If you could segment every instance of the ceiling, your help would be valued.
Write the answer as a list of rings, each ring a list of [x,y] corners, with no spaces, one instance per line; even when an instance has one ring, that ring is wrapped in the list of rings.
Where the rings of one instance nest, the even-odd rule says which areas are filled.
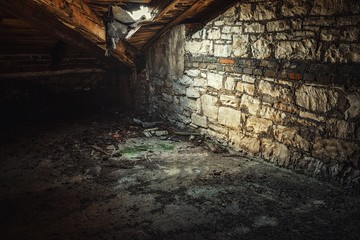
[[[63,0],[1,0],[0,5],[0,62],[4,56],[18,55],[48,55],[49,65],[55,65],[51,61],[54,57],[54,52],[62,59],[66,53],[67,58],[91,59],[95,62],[110,62],[116,60],[131,68],[136,67],[136,59],[160,37],[175,25],[183,23],[196,26],[201,26],[223,12],[238,1],[235,0],[109,0],[75,0],[71,1]],[[128,10],[136,10],[142,5],[150,8],[153,20],[144,22],[124,43],[119,43],[111,58],[107,59],[104,57],[105,47],[104,27],[101,18],[107,10],[109,5],[119,5]],[[59,49],[59,43],[64,42],[63,47]],[[0,68],[2,72],[6,70]]]

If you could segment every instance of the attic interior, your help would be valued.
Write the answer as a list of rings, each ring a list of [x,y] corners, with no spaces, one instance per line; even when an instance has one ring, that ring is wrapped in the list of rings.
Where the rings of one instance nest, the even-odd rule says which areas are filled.
[[[257,239],[360,239],[360,78],[360,2],[356,0],[195,0],[1,0],[0,6],[0,239]]]

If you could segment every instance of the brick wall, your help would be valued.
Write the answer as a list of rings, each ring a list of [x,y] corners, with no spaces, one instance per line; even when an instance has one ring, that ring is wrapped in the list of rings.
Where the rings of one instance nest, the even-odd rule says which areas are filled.
[[[148,54],[148,71],[150,86],[151,113],[159,115],[180,127],[192,127],[238,150],[262,157],[278,165],[321,178],[335,179],[348,182],[359,181],[360,139],[360,48],[359,30],[360,16],[360,2],[347,0],[296,0],[268,1],[252,0],[239,3],[222,15],[210,22],[202,30],[187,36],[184,26],[177,27],[170,33],[154,45]],[[184,63],[182,72],[182,56]],[[161,65],[161,72],[157,64]]]

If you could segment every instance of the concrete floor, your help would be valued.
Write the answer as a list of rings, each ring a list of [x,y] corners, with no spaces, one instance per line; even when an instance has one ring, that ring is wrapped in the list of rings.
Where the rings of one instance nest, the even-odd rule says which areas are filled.
[[[262,161],[244,156],[226,156],[210,152],[199,145],[197,140],[189,141],[175,137],[170,140],[142,137],[141,129],[128,124],[125,115],[109,114],[90,118],[21,127],[3,132],[0,154],[0,239],[7,239],[278,239],[360,239],[360,192],[334,186],[275,167]]]

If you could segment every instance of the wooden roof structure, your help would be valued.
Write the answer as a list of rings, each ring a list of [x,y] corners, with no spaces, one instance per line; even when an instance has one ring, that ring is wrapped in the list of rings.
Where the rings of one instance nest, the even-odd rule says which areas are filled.
[[[48,59],[54,66],[54,59],[62,60],[65,56],[69,58],[79,59],[77,68],[87,60],[97,66],[111,66],[119,63],[130,68],[136,68],[136,59],[160,37],[175,25],[184,23],[195,26],[202,26],[238,1],[235,0],[116,0],[8,0],[0,0],[0,61],[3,60],[1,56],[22,55],[40,56],[49,55]],[[105,57],[105,28],[101,19],[110,5],[118,5],[130,11],[135,10],[142,6],[147,6],[151,10],[152,19],[143,23],[131,36],[124,41],[118,43],[110,58]],[[0,67],[1,72],[8,71]]]

